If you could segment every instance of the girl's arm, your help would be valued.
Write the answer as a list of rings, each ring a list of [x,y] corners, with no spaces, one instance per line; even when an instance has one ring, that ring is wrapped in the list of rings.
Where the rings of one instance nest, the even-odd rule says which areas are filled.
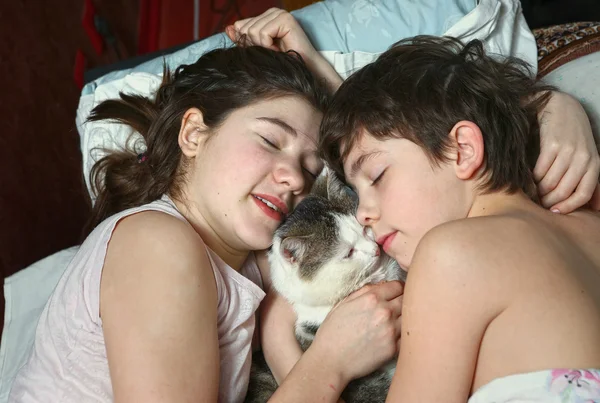
[[[261,317],[262,338],[261,342],[266,359],[274,375],[280,386],[270,401],[287,403],[312,401],[329,402],[340,402],[339,397],[349,381],[372,372],[395,354],[400,327],[399,317],[401,313],[403,286],[398,282],[390,282],[382,284],[367,286],[354,293],[332,310],[320,328],[311,347],[303,354],[295,338],[294,331],[295,314],[288,302],[273,290],[269,290],[270,285],[268,263],[263,251],[256,254],[268,295],[265,306],[261,307],[261,314],[266,315]]]
[[[271,289],[261,304],[261,317],[260,330],[262,350],[266,360],[278,384],[281,384],[302,356],[303,353],[295,336],[295,327],[296,315],[291,305],[281,296],[275,291]]]
[[[255,253],[257,263],[261,272],[264,288],[267,295],[260,305],[260,321],[259,326],[261,347],[266,360],[278,384],[280,385],[299,360],[303,353],[295,336],[295,327],[296,315],[290,303],[271,287],[269,263],[265,251]]]
[[[406,285],[402,318],[402,334],[396,370],[386,402],[426,402],[466,403],[470,395],[481,341],[487,326],[502,310],[501,291],[496,292],[499,281],[491,281],[482,266],[484,262],[481,257],[494,251],[483,251],[476,239],[455,226],[444,225],[430,231],[419,244],[411,265]]]
[[[290,403],[299,402],[336,402],[349,381],[368,374],[380,367],[397,353],[397,339],[400,329],[400,318],[403,286],[398,282],[389,282],[365,287],[351,295],[331,312],[318,330],[314,341],[296,364],[269,401]]]
[[[199,236],[187,225],[178,219],[159,212],[143,212],[124,219],[115,230],[109,245],[101,282],[100,308],[109,367],[115,402],[217,402],[219,375],[219,351],[217,327],[217,296],[215,280],[206,251]]]
[[[573,211],[591,201],[590,207],[600,211],[600,187],[598,183],[600,168],[600,158],[589,120],[581,104],[570,95],[558,92],[554,92],[548,103],[539,115],[541,145],[539,158],[534,169],[534,176],[538,184],[538,188],[542,203],[545,207],[565,214]]]
[[[226,28],[226,33],[232,41],[237,42],[241,35],[245,35],[251,44],[285,52],[292,50],[300,54],[310,70],[319,78],[324,79],[332,94],[338,89],[342,82],[341,78],[334,69],[319,53],[312,45],[300,25],[291,14],[284,10],[271,8],[259,16],[238,21]]]

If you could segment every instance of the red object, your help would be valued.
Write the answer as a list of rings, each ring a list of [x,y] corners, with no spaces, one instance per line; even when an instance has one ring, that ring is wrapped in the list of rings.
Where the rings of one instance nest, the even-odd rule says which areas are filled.
[[[158,41],[160,29],[162,1],[158,0],[140,0],[139,22],[138,35],[138,54],[143,54],[159,50]],[[186,1],[189,3],[194,3],[191,1]],[[173,23],[177,23],[175,20]],[[169,3],[169,1],[164,3]]]
[[[138,54],[143,54],[167,48],[194,40],[194,0],[171,0],[167,1],[155,0],[140,0],[140,9],[138,35]],[[199,19],[198,34],[200,40],[222,30],[227,26],[239,19],[258,15],[270,8],[281,5],[279,0],[199,0]]]
[[[92,0],[85,0],[84,5],[82,20],[82,25],[95,50],[98,55],[102,54],[104,46],[103,44],[103,40],[101,36],[96,29],[94,21],[95,9]]]
[[[75,58],[73,77],[76,84],[81,91],[84,85],[84,75],[86,60],[85,56],[79,48],[76,53]]]

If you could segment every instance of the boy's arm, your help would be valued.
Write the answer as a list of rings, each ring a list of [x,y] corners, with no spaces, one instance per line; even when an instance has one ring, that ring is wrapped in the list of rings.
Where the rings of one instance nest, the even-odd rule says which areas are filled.
[[[481,252],[478,248],[476,237],[461,235],[461,228],[441,226],[427,233],[419,245],[411,265],[404,296],[400,350],[397,367],[386,402],[430,402],[463,403],[468,400],[475,371],[480,344],[487,326],[501,311],[502,303],[496,300],[501,293],[491,287],[498,287],[481,268]]]

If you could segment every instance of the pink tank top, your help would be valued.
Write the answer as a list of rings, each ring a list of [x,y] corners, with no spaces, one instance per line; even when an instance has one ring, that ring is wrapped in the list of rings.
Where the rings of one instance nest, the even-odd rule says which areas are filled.
[[[108,243],[118,221],[134,213],[149,210],[161,211],[185,221],[170,199],[165,196],[159,200],[140,207],[124,211],[105,220],[87,238],[67,268],[43,311],[37,327],[33,349],[25,366],[21,368],[14,382],[9,398],[9,403],[51,403],[113,402],[113,396],[99,310],[100,281]],[[207,247],[217,285],[218,305],[218,328],[220,355],[220,371],[219,402],[242,402],[247,389],[255,324],[255,313],[264,295],[260,273],[252,252],[241,270],[237,272],[226,264]]]

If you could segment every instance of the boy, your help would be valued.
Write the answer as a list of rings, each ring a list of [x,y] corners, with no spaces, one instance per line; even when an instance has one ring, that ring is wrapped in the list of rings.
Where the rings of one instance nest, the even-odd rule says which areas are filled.
[[[538,206],[532,169],[540,149],[537,116],[551,95],[551,88],[538,85],[530,78],[525,63],[515,59],[497,60],[486,55],[479,40],[464,45],[452,38],[417,37],[399,42],[372,64],[359,71],[342,84],[322,124],[321,144],[326,161],[358,192],[360,204],[356,215],[361,223],[372,228],[384,250],[410,272],[405,289],[402,334],[398,366],[387,401],[459,402],[518,401],[571,401],[600,399],[600,215],[582,210],[566,215],[554,214]]]

